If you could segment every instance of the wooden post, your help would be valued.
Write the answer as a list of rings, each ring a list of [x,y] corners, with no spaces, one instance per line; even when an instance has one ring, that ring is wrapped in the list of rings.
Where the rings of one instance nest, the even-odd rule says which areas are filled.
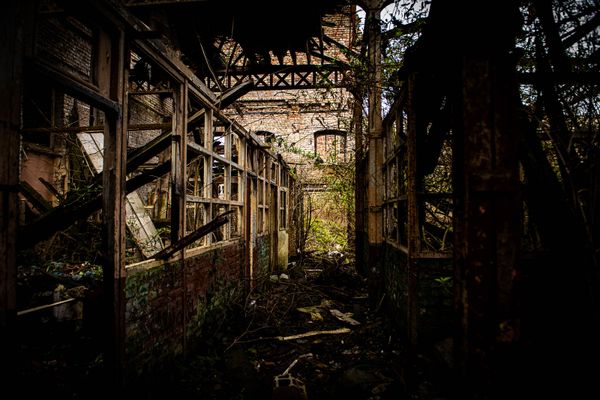
[[[369,139],[367,173],[368,178],[367,199],[368,212],[367,217],[367,232],[369,247],[368,267],[372,294],[378,298],[381,294],[381,275],[383,232],[383,195],[384,189],[382,168],[383,164],[383,134],[381,100],[382,96],[381,83],[381,40],[380,23],[381,11],[384,1],[380,0],[367,1],[368,8],[366,12],[366,27],[369,40],[368,46],[369,68],[369,84],[368,99],[369,103],[368,122],[368,135]]]
[[[205,222],[212,220],[213,206],[212,196],[213,192],[213,176],[212,171],[213,159],[212,155],[207,155],[203,157],[204,163],[204,180],[205,184],[204,191],[204,197],[209,199],[209,203],[205,205]],[[206,109],[204,123],[204,137],[205,149],[206,147],[211,153],[213,149],[213,111],[210,109]],[[208,235],[205,240],[205,244],[209,244],[212,243],[212,235]]]
[[[97,66],[97,80],[101,93],[120,105],[121,114],[105,113],[103,177],[103,254],[104,258],[103,273],[107,307],[107,330],[104,362],[107,369],[109,384],[115,390],[123,385],[125,332],[125,299],[124,294],[126,274],[125,267],[125,229],[126,225],[125,200],[127,113],[127,73],[125,60],[126,50],[124,31],[107,32],[99,31]]]
[[[185,209],[187,169],[186,166],[186,143],[187,121],[186,115],[187,93],[187,85],[183,83],[178,86],[175,94],[174,103],[173,128],[171,154],[172,165],[171,178],[171,243],[177,242],[181,237],[185,236]],[[185,248],[181,255],[184,256]]]
[[[366,243],[365,193],[366,182],[365,160],[363,133],[362,125],[363,119],[362,96],[360,95],[354,98],[353,105],[353,114],[352,118],[355,141],[355,149],[356,153],[355,160],[355,241],[354,245],[356,257],[356,266],[357,270],[361,275],[366,276],[368,272],[367,264]]]
[[[419,87],[417,83],[418,78],[417,74],[411,74],[408,83],[408,117],[406,154],[407,160],[407,224],[408,228],[407,235],[407,285],[408,289],[407,304],[407,336],[411,350],[416,350],[418,329],[417,318],[418,313],[417,302],[418,264],[417,260],[420,249],[420,228],[418,200],[418,192],[421,186],[418,181],[419,174],[417,170],[417,148],[418,136],[423,134],[419,121],[419,112],[417,99]]]
[[[17,348],[15,330],[16,306],[16,244],[18,217],[18,186],[20,173],[19,168],[21,95],[23,80],[23,58],[24,44],[23,40],[25,13],[30,3],[17,0],[10,0],[3,5],[3,10],[0,16],[0,96],[2,107],[0,107],[0,349],[3,371],[10,373],[15,370]],[[12,382],[9,375],[7,382]],[[10,390],[8,385],[4,390]]]
[[[498,363],[514,340],[518,340],[518,328],[512,314],[513,279],[516,275],[521,226],[521,202],[519,188],[518,150],[519,136],[517,125],[518,86],[514,74],[515,67],[509,53],[514,45],[514,17],[519,13],[514,2],[495,1],[489,6],[477,6],[478,18],[466,20],[460,9],[449,11],[455,13],[459,25],[472,28],[464,37],[469,39],[457,46],[456,103],[457,114],[453,131],[454,136],[455,248],[456,306],[461,319],[456,341],[457,366],[462,369],[470,394],[475,395],[490,391],[502,368]],[[507,21],[496,24],[492,21]]]

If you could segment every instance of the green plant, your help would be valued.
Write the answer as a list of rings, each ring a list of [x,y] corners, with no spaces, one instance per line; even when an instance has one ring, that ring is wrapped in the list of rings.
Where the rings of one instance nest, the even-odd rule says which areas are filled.
[[[444,294],[449,296],[452,292],[453,281],[451,276],[444,276],[442,277],[438,277],[434,279],[435,284],[433,285],[436,287]]]

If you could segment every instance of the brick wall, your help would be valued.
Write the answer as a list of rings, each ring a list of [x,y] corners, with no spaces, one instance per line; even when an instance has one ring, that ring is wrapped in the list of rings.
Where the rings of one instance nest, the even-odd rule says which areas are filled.
[[[193,349],[203,335],[210,321],[226,311],[226,304],[242,294],[245,287],[244,282],[245,249],[241,240],[216,245],[190,254],[184,262],[178,260],[162,264],[155,261],[145,262],[127,267],[126,290],[126,351],[128,371],[132,378],[146,371],[159,367],[163,363],[167,363],[188,350]]]
[[[445,284],[440,283],[437,278],[452,277],[453,273],[452,259],[420,259],[417,263],[418,274],[417,293],[417,327],[419,343],[430,343],[452,336],[452,284],[451,279]],[[407,263],[406,255],[394,246],[384,244],[383,287],[386,297],[386,305],[389,309],[395,323],[404,331],[407,327],[407,306],[408,286]]]
[[[50,61],[54,61],[76,75],[85,80],[90,80],[92,71],[91,67],[92,55],[92,34],[91,30],[73,18],[67,17],[63,19],[53,18],[42,19],[37,31],[36,42],[36,49],[37,54]]]
[[[352,113],[352,95],[344,88],[331,88],[327,89],[312,89],[269,91],[252,91],[236,102],[236,110],[231,109],[228,115],[251,132],[268,131],[284,142],[276,140],[273,144],[273,150],[282,154],[286,161],[308,180],[319,181],[322,174],[314,169],[314,133],[323,130],[340,130],[348,133],[347,140],[348,159],[351,160],[354,154],[354,141],[350,131],[350,124]],[[349,48],[355,47],[356,38],[354,6],[348,6],[340,13],[323,17],[327,23],[323,28],[325,34]],[[326,52],[327,56],[345,61],[346,57],[337,46],[330,46]],[[305,64],[307,60],[303,53],[297,53],[297,64]],[[288,54],[284,59],[285,63],[292,65],[292,61]],[[272,62],[277,65],[277,60],[273,55]],[[314,58],[312,64],[318,63],[319,59]]]

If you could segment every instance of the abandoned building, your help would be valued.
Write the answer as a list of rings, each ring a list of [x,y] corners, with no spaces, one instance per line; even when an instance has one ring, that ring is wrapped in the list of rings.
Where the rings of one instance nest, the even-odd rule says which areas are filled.
[[[510,399],[556,397],[579,399],[597,393],[600,322],[600,212],[600,3],[596,0],[506,0],[453,2],[440,0],[309,0],[288,2],[207,0],[7,0],[1,5],[0,67],[0,345],[6,391],[91,398],[122,393],[148,399],[175,393],[173,387],[195,386],[181,398],[303,398]],[[220,351],[224,360],[241,357],[246,372],[223,379],[210,355]],[[152,381],[183,368],[194,376],[169,381],[167,392],[154,392]],[[271,324],[256,325],[261,306]],[[294,329],[283,328],[293,313]],[[261,389],[258,375],[269,380]]]

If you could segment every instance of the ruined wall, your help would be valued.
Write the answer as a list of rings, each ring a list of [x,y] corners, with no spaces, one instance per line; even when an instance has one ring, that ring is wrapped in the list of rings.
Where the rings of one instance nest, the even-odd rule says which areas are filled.
[[[453,268],[451,259],[419,259],[417,263],[418,276],[417,291],[417,334],[419,343],[430,343],[452,336],[451,329],[453,325],[452,317],[453,313],[452,306],[452,280]],[[408,310],[407,306],[408,286],[407,261],[406,254],[393,245],[384,244],[383,280],[384,290],[386,297],[386,305],[391,311],[388,315],[393,315],[394,322],[404,331],[406,330]]]
[[[228,110],[228,115],[250,131],[262,137],[264,141],[270,145],[273,152],[281,154],[293,171],[298,185],[297,190],[290,194],[297,205],[305,197],[300,193],[308,187],[316,187],[320,190],[331,181],[331,172],[325,167],[331,163],[354,163],[354,140],[351,130],[353,96],[345,89],[331,87],[318,89],[295,89],[252,91],[236,102],[236,107]],[[356,44],[355,16],[353,7],[348,7],[341,13],[325,17],[324,34],[350,49]],[[314,235],[318,229],[328,237],[338,236],[337,231],[343,232],[343,243],[348,223],[346,212],[339,213],[337,207],[321,202],[314,210],[320,210],[320,218],[324,221],[315,230],[311,230],[309,235]],[[306,213],[311,204],[304,204],[305,214],[294,213],[295,223],[290,230],[290,236],[279,238],[287,241],[290,254],[295,255],[300,244],[297,230],[303,224],[300,220]],[[325,137],[321,136],[318,141],[314,134],[323,131],[339,132],[346,136],[332,136],[336,141],[333,152],[323,144]],[[347,58],[337,46],[331,45],[326,50],[326,56],[342,60]],[[297,53],[297,65],[307,64],[306,54]],[[283,61],[290,66],[294,63],[288,54]],[[321,62],[320,58],[312,57],[311,64],[315,65]],[[328,232],[333,227],[336,232],[332,235]],[[285,257],[281,257],[279,264],[285,263]],[[273,57],[272,64],[278,64],[278,60]]]
[[[352,96],[345,88],[324,88],[322,89],[292,89],[265,91],[252,91],[236,102],[236,110],[231,109],[228,115],[251,132],[269,132],[275,135],[270,142],[273,147],[273,151],[281,154],[291,167],[296,169],[301,180],[320,181],[322,173],[314,168],[315,152],[314,133],[323,130],[337,130],[347,132],[347,161],[353,159],[354,143],[350,130],[350,122],[352,114]],[[324,34],[348,48],[356,47],[356,19],[354,7],[349,5],[341,13],[325,16]],[[346,56],[340,48],[330,44],[324,55],[343,61],[347,61]],[[297,52],[297,64],[307,64],[306,54]],[[287,54],[283,62],[288,65],[294,64],[291,57]],[[311,61],[313,65],[320,63],[320,59],[313,57]],[[272,60],[273,64],[279,64],[273,55]]]
[[[72,184],[71,178],[73,169],[77,169],[77,160],[71,159],[70,154],[77,145],[75,133],[41,131],[46,128],[81,126],[93,122],[90,115],[90,107],[51,87],[45,79],[34,74],[30,74],[30,78],[25,83],[23,102],[23,151],[21,180],[27,182],[43,197],[55,205],[59,204],[57,198],[38,179],[42,178],[64,194]],[[71,17],[57,18],[42,18],[36,33],[34,52],[55,66],[70,72],[85,81],[91,81],[92,45],[92,31]],[[38,131],[30,131],[31,128]]]
[[[225,310],[225,305],[243,292],[245,285],[244,275],[245,253],[243,241],[238,240],[217,244],[208,248],[191,252],[185,261],[177,260],[162,264],[155,261],[144,262],[127,267],[126,292],[126,350],[128,370],[134,376],[157,367],[192,349],[197,343],[197,339],[201,338],[212,318]]]
[[[242,98],[237,104],[241,114],[229,114],[248,130],[255,133],[268,132],[275,134],[273,138],[264,141],[269,141],[273,147],[273,151],[280,153],[289,164],[297,169],[300,175],[306,174],[307,178],[319,181],[320,174],[314,169],[315,153],[314,133],[325,130],[334,130],[347,132],[346,155],[349,162],[353,157],[353,139],[350,134],[351,106],[351,95],[344,89],[311,89],[276,91],[260,91],[252,92]]]
[[[104,281],[107,286],[113,277],[119,286],[124,278],[125,315],[121,314],[120,292],[116,301],[103,299],[113,310],[118,326],[125,322],[124,339],[126,374],[133,378],[150,371],[160,371],[161,367],[192,349],[214,333],[211,329],[216,321],[220,323],[246,289],[249,268],[248,245],[252,244],[255,273],[259,277],[270,273],[275,260],[285,256],[285,240],[281,240],[284,249],[273,249],[277,237],[286,237],[276,223],[278,214],[287,215],[287,211],[277,206],[279,195],[284,200],[288,179],[288,167],[246,132],[230,123],[222,114],[213,111],[213,95],[194,83],[198,78],[182,66],[164,62],[152,45],[143,53],[157,70],[181,69],[182,77],[170,78],[171,82],[143,80],[141,75],[136,75],[136,54],[131,55],[129,77],[128,113],[124,109],[124,101],[115,106],[121,116],[127,115],[127,150],[142,146],[162,131],[174,129],[173,139],[163,142],[172,146],[153,158],[144,158],[136,172],[152,167],[163,154],[166,159],[177,153],[177,159],[187,151],[198,163],[187,168],[183,162],[172,162],[173,179],[167,174],[164,180],[167,184],[179,177],[197,178],[192,186],[189,179],[181,179],[181,188],[167,187],[173,194],[179,189],[176,210],[166,216],[180,216],[180,223],[160,227],[167,233],[172,226],[179,230],[171,235],[174,240],[207,223],[226,210],[234,211],[228,225],[214,230],[203,240],[194,244],[197,248],[181,253],[166,262],[153,259],[124,267],[123,261],[139,260],[138,256],[122,246],[124,239],[131,245],[136,238],[110,231],[115,244],[101,249],[99,259],[105,260],[104,272],[119,271]],[[98,133],[94,155],[99,155],[104,128],[102,113],[81,102],[88,101],[102,109],[108,109],[80,92],[78,101],[59,91],[64,86],[75,94],[82,81],[93,81],[94,70],[100,70],[106,55],[102,50],[109,40],[102,35],[96,35],[77,21],[63,15],[51,15],[41,25],[36,42],[38,57],[33,64],[41,77],[29,72],[26,79],[32,90],[24,95],[24,101],[31,101],[31,109],[43,109],[41,115],[34,114],[25,126],[32,134],[49,133],[43,153],[48,158],[26,159],[22,166],[25,178],[37,183],[36,170],[41,170],[48,181],[59,169],[51,157],[57,157],[65,165],[60,171],[63,177],[71,179],[70,157],[76,149],[84,160],[76,135],[82,131]],[[183,122],[192,112],[198,113],[202,110],[204,115],[199,132],[186,132]],[[261,196],[245,196],[243,180],[252,174],[259,183]],[[181,107],[175,110],[169,83],[182,86],[186,91],[180,93]],[[89,239],[98,242],[96,234],[71,239],[79,249],[90,247]],[[248,237],[242,238],[246,221],[260,221],[260,229],[253,229]],[[109,80],[122,90],[117,67]],[[116,131],[121,133],[119,117],[107,113],[107,119],[119,126]],[[188,133],[188,147],[179,146],[176,139]],[[43,91],[39,91],[43,76],[50,77]],[[111,198],[111,191],[105,187],[103,201]],[[120,332],[113,335],[120,345],[123,341]],[[194,205],[204,213],[191,214]],[[144,213],[143,205],[136,210],[138,217]],[[121,359],[121,353],[116,357],[107,356],[104,360]],[[157,154],[163,148],[161,143],[152,153]],[[109,208],[120,207],[111,199]],[[65,83],[55,77],[65,74]],[[110,212],[111,225],[117,214]],[[64,191],[76,189],[65,184]],[[53,139],[60,132],[60,141]],[[119,148],[117,155],[125,157]],[[259,220],[257,209],[263,213]],[[157,124],[150,127],[138,124]],[[184,83],[191,86],[188,92]]]

